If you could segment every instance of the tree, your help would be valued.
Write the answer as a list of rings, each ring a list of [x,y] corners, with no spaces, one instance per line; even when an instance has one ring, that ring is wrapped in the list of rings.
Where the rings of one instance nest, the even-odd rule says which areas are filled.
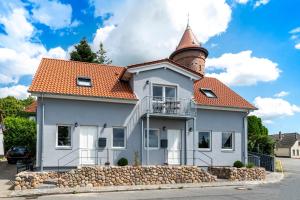
[[[105,50],[102,42],[100,42],[99,49],[96,53],[96,62],[102,64],[111,64],[112,62],[112,60],[111,59],[107,57],[106,52],[107,54],[106,50]]]
[[[30,105],[34,100],[34,98],[30,96],[27,98],[23,100],[16,99],[15,97],[9,96],[8,97],[2,98],[0,100],[0,110],[2,110],[3,115],[4,119],[5,117],[14,116],[12,117],[20,116],[24,116],[24,112],[23,112],[26,106]]]
[[[248,151],[253,152],[255,152],[267,154],[273,154],[274,145],[274,141],[268,136],[268,130],[262,123],[262,122],[261,118],[254,116],[249,116],[248,119]]]
[[[79,44],[75,45],[75,50],[70,53],[70,59],[74,61],[91,62],[95,62],[96,58],[96,54],[92,51],[90,46],[87,41],[86,38],[83,38],[80,42]]]
[[[36,123],[32,120],[24,118],[18,117],[6,117],[4,120],[5,129],[4,132],[4,143],[5,151],[6,151],[13,146],[27,146],[31,151],[31,152],[35,153],[36,149]]]

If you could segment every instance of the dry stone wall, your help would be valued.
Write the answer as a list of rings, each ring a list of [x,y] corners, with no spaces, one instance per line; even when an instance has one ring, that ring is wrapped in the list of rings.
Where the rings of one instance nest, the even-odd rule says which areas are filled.
[[[266,172],[264,168],[246,168],[224,167],[211,167],[210,166],[209,171],[211,174],[216,176],[221,179],[227,179],[231,181],[245,181],[264,180],[266,177]]]
[[[45,181],[49,179],[53,179],[58,177],[57,173],[55,172],[20,172],[20,173],[16,175],[14,183],[14,189],[17,190],[34,189],[36,188]]]
[[[72,170],[61,175],[58,181],[58,187],[89,187],[110,186],[133,185],[147,185],[164,184],[187,183],[192,183],[209,182],[216,181],[216,178],[205,171],[196,167],[190,166],[142,166],[127,166],[123,167],[84,167],[80,169]]]

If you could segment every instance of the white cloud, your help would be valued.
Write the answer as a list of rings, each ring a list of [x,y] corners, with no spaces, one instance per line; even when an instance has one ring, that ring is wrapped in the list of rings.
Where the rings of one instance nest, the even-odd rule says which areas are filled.
[[[2,92],[1,95],[9,94],[12,95],[21,96],[25,94],[21,92],[24,87],[22,87],[18,84],[19,78],[25,75],[32,75],[35,71],[42,57],[50,57],[63,58],[67,55],[62,48],[58,47],[48,50],[39,42],[32,42],[37,40],[35,27],[30,22],[30,15],[21,5],[10,4],[7,8],[6,12],[0,13],[0,23],[7,34],[0,34],[0,83],[6,85],[10,84],[10,87],[6,87],[0,88]],[[0,7],[5,3],[7,2],[0,2]],[[17,85],[15,86],[11,86],[12,83]],[[11,93],[7,90],[12,89]]]
[[[33,9],[31,10],[33,19],[38,22],[44,24],[48,26],[52,29],[55,30],[63,28],[70,27],[78,26],[79,24],[77,20],[76,20],[72,22],[72,8],[70,4],[64,4],[56,0],[48,1],[50,0],[28,0],[33,3]]]
[[[295,45],[296,50],[297,49],[300,49],[300,43],[299,43]]]
[[[266,58],[260,58],[252,56],[252,51],[248,50],[247,51],[243,51],[235,54],[231,53],[226,53],[221,56],[217,58],[209,58],[206,62],[207,76],[215,77],[222,81],[228,85],[236,85],[240,86],[245,85],[254,85],[258,82],[267,82],[276,80],[280,74],[280,70],[277,63],[275,63],[270,60]],[[212,72],[215,70],[221,70],[221,72]]]
[[[21,85],[17,85],[10,87],[6,87],[0,88],[0,98],[2,98],[8,96],[13,96],[19,99],[23,99],[28,97],[29,95],[28,91],[27,93],[28,88],[27,86]]]
[[[293,34],[300,33],[300,27],[297,27],[293,29],[288,33]]]
[[[295,113],[299,113],[300,111],[300,107],[296,105],[292,104],[287,101],[280,98],[264,98],[259,96],[255,98],[254,103],[254,105],[259,109],[250,114],[260,117],[265,121],[270,122],[272,122],[273,119],[278,118],[289,116],[293,116]]]
[[[275,94],[274,97],[284,97],[289,95],[289,92],[283,91],[280,92]]]
[[[260,6],[268,4],[270,1],[271,0],[259,0],[255,2],[254,8],[256,8]]]
[[[248,0],[235,0],[236,3],[242,4],[246,4],[250,1]]]
[[[125,65],[150,60],[168,57],[176,47],[182,35],[187,23],[187,12],[190,16],[190,24],[194,32],[201,42],[206,42],[209,38],[219,34],[225,32],[231,19],[231,9],[225,0],[212,0],[208,1],[190,0],[183,1],[181,0],[174,0],[170,1],[166,0],[136,0],[114,1],[93,0],[89,1],[95,6],[95,16],[102,15],[109,12],[113,13],[112,17],[107,21],[105,21],[105,27],[98,29],[95,35],[93,46],[97,48],[99,41],[104,40],[104,45],[115,64]]]

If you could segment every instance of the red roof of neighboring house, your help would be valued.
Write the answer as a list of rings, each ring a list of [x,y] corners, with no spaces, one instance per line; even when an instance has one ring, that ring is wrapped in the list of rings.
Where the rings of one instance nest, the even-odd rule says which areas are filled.
[[[37,107],[37,101],[34,101],[34,102],[26,107],[25,107],[24,111],[28,113],[36,113]]]
[[[251,104],[224,84],[215,78],[208,77],[204,77],[200,80],[195,82],[194,87],[194,96],[195,100],[199,105],[208,106],[222,107],[237,108],[255,110],[256,108]],[[211,89],[213,92],[217,97],[218,98],[210,98],[200,91],[200,88]]]
[[[58,94],[73,95],[93,97],[99,97],[114,98],[136,100],[136,97],[130,86],[127,82],[120,81],[120,76],[126,68],[122,67],[104,65],[100,64],[71,61],[44,58],[41,62],[35,76],[29,89],[29,92],[34,93],[45,93]],[[87,87],[77,86],[77,78],[79,76],[91,78],[92,87]]]
[[[127,68],[121,67],[90,63],[52,59],[47,59],[43,58],[31,85],[28,92],[37,93],[48,93],[55,94],[74,95],[92,97],[100,97],[126,99],[136,100],[137,99],[129,84],[129,82],[121,81],[121,77]],[[197,104],[205,106],[211,106],[248,109],[252,110],[256,108],[224,84],[215,78],[204,77],[194,83],[194,98]],[[92,87],[87,87],[77,86],[76,80],[80,76],[89,77],[92,81]],[[128,66],[130,68],[155,63],[170,62],[182,68],[182,66],[168,59],[161,60],[144,63]],[[216,94],[217,98],[209,98],[199,91],[200,88],[204,88],[211,89]],[[200,74],[184,67],[183,68],[198,75]]]

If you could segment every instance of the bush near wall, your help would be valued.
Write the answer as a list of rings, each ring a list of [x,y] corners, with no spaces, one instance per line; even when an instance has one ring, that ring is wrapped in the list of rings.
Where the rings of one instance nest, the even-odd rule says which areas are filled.
[[[6,117],[4,121],[5,128],[4,135],[4,143],[5,151],[6,151],[13,146],[27,146],[34,155],[35,155],[36,149],[36,123],[32,120],[26,118],[16,117]]]

